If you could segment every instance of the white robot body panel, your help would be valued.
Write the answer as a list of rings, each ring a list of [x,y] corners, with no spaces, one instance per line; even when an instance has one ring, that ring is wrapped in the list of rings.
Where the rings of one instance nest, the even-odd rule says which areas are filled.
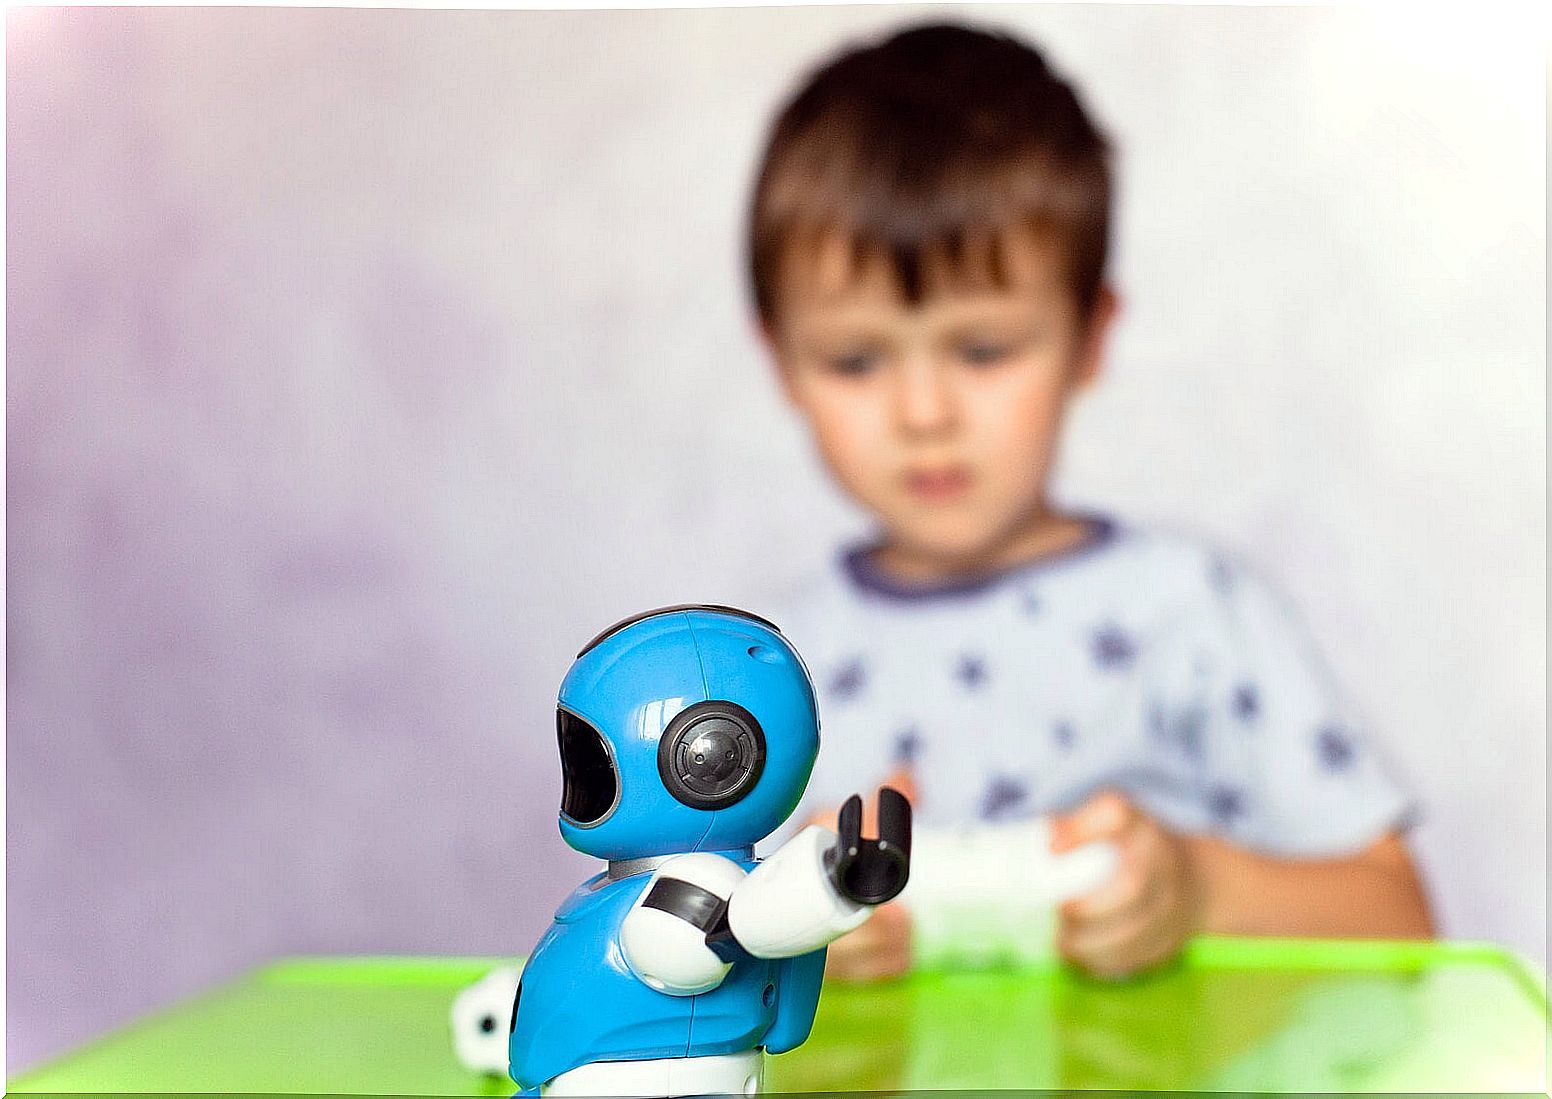
[[[540,1089],[544,1097],[581,1096],[634,1096],[667,1097],[717,1095],[754,1097],[761,1090],[763,1075],[763,1053],[758,1048],[730,1054],[630,1061],[607,1061],[593,1062],[561,1074]]]
[[[836,833],[822,826],[810,825],[761,862],[734,891],[728,905],[728,922],[735,940],[756,957],[773,958],[797,956],[823,947],[865,922],[874,908],[853,902],[837,892],[824,854],[836,844]]]
[[[620,934],[621,947],[629,966],[651,988],[671,995],[686,996],[700,994],[718,986],[731,968],[731,963],[718,956],[706,943],[706,930],[680,913],[653,906],[651,898],[663,896],[662,883],[672,886],[680,883],[697,888],[724,906],[745,877],[745,870],[729,858],[709,853],[692,853],[673,857],[659,867],[623,921]]]

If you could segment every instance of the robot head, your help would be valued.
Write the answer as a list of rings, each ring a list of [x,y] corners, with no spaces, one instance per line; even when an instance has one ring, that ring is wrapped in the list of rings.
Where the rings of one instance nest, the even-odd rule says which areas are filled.
[[[800,656],[774,625],[754,615],[728,607],[693,605],[662,608],[629,618],[604,631],[583,649],[561,685],[556,718],[564,782],[559,824],[564,838],[576,850],[605,859],[626,859],[693,851],[731,850],[750,845],[772,832],[795,808],[807,783],[818,749],[818,720],[813,688]]]

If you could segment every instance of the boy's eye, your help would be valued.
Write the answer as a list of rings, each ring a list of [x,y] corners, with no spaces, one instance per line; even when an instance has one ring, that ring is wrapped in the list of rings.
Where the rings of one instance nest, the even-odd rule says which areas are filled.
[[[868,350],[858,350],[824,357],[824,363],[827,370],[832,373],[850,377],[865,375],[876,366],[878,361],[878,353]]]
[[[960,349],[961,358],[967,363],[974,366],[984,366],[993,365],[1007,358],[1011,351],[1009,345],[1003,343],[973,342],[963,345]]]

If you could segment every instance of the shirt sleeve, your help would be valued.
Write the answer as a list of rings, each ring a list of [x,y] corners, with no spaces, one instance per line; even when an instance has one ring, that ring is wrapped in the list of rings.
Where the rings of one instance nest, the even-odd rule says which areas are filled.
[[[1207,742],[1202,753],[1201,794],[1212,829],[1251,848],[1289,857],[1334,857],[1358,852],[1389,831],[1409,828],[1417,818],[1417,807],[1339,689],[1299,619],[1267,585],[1240,567],[1218,559],[1208,567],[1210,613],[1204,616],[1190,671],[1203,694],[1195,692]]]

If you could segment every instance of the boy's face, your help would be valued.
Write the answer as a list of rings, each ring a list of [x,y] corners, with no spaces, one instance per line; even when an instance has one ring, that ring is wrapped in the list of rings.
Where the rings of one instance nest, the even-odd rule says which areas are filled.
[[[1063,416],[1071,397],[1095,376],[1114,304],[1108,289],[1085,324],[1055,253],[1030,236],[1012,240],[1004,250],[1005,283],[949,276],[941,264],[926,266],[927,292],[918,307],[904,301],[888,263],[878,259],[853,267],[848,243],[837,236],[789,263],[779,291],[779,319],[766,334],[789,399],[807,420],[823,459],[845,490],[880,519],[891,545],[924,561],[966,566],[995,563],[999,552],[1043,521],[1045,488]]]

